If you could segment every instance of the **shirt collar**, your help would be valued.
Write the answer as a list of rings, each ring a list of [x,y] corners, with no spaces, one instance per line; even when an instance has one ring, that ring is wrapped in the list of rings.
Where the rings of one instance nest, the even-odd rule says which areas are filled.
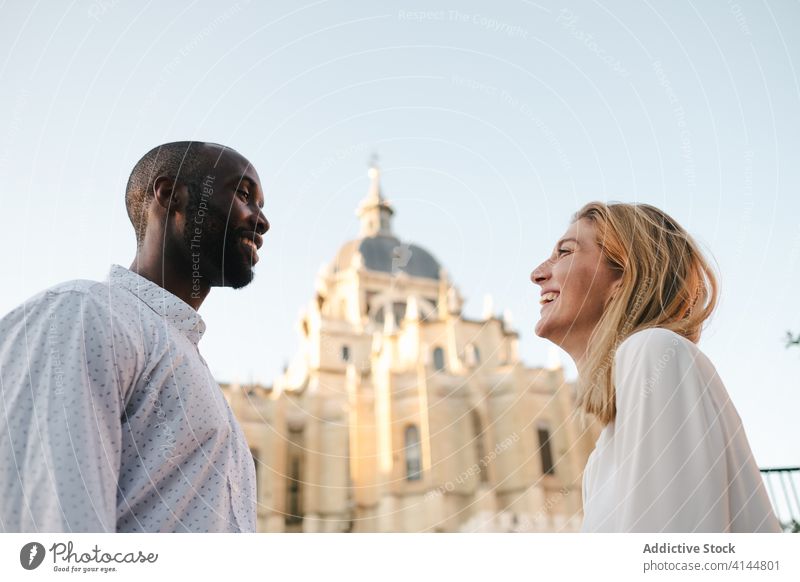
[[[125,288],[146,304],[155,312],[181,331],[195,344],[199,342],[206,329],[205,323],[199,313],[181,299],[155,283],[119,265],[113,264],[110,269],[108,279],[110,285]]]

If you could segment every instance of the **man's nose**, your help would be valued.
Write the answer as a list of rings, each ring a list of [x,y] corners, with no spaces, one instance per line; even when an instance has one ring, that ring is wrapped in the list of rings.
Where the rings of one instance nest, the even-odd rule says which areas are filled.
[[[270,228],[270,224],[263,212],[259,209],[256,219],[256,223],[255,232],[261,235],[265,234]]]

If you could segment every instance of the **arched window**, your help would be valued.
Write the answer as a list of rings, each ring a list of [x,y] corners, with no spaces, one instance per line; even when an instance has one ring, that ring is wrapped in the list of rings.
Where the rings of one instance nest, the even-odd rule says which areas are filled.
[[[540,425],[538,428],[538,435],[540,455],[541,455],[542,469],[543,474],[550,475],[554,475],[555,472],[549,431],[547,427]]]
[[[386,308],[391,309],[396,323],[402,322],[405,316],[406,308],[407,307],[405,302],[394,302],[378,307],[374,312],[374,320],[376,323],[383,324],[386,318]]]
[[[406,311],[406,302],[395,302],[392,307],[394,313],[395,321],[399,323],[404,319]]]
[[[475,344],[470,342],[465,347],[464,354],[464,358],[466,365],[471,367],[480,365],[480,354],[478,349]]]
[[[409,425],[405,430],[405,449],[406,471],[406,480],[413,481],[421,479],[421,448],[418,429],[415,425]]]
[[[303,513],[301,504],[302,494],[301,489],[300,458],[294,457],[290,459],[290,471],[287,484],[288,502],[286,521],[287,526],[302,523]]]
[[[476,410],[472,410],[473,436],[475,446],[475,450],[477,458],[477,464],[479,471],[480,483],[488,483],[488,458],[485,451],[483,430],[479,414]]]
[[[438,371],[443,371],[445,367],[444,349],[440,347],[436,347],[433,351],[433,360],[434,368]]]
[[[350,360],[350,349],[348,345],[343,345],[341,348],[341,357],[342,361],[347,362],[351,361]]]
[[[303,496],[304,442],[304,431],[302,427],[289,428],[287,447],[285,519],[286,531],[299,531],[302,526],[304,510]]]

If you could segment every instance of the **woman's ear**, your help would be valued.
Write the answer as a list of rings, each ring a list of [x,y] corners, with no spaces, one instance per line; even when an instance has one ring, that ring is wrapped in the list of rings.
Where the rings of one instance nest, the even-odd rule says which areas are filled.
[[[620,274],[618,278],[611,284],[608,290],[606,300],[606,305],[610,304],[616,296],[620,291],[622,287],[622,275]]]

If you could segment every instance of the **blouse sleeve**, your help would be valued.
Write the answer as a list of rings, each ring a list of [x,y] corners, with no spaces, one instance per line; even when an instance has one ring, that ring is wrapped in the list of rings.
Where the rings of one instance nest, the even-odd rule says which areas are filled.
[[[615,375],[617,415],[614,442],[617,470],[615,485],[617,532],[727,532],[730,521],[726,492],[728,485],[725,454],[725,440],[717,408],[709,386],[720,379],[697,361],[702,355],[690,342],[667,329],[651,329],[632,335],[617,349]]]

